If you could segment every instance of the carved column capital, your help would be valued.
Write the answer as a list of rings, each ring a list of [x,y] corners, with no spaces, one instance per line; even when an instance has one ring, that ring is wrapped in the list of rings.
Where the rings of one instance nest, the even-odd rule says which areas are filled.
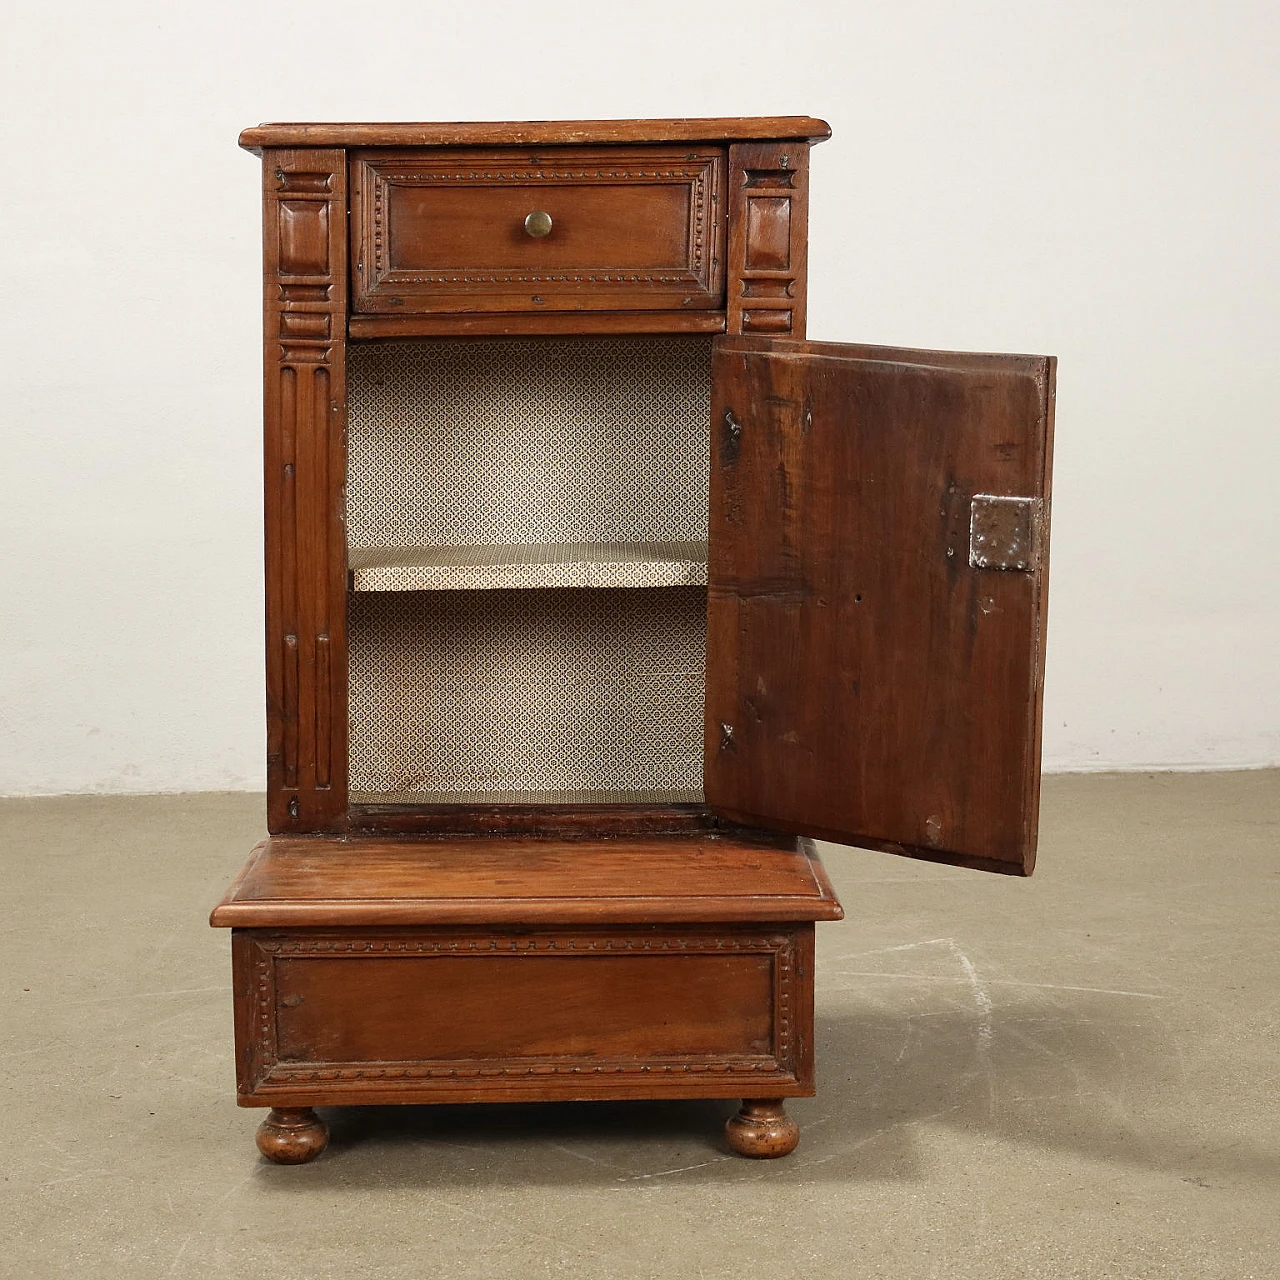
[[[730,226],[726,307],[728,333],[799,338],[805,337],[807,277],[808,144],[800,142],[734,144],[729,149],[729,210]]]

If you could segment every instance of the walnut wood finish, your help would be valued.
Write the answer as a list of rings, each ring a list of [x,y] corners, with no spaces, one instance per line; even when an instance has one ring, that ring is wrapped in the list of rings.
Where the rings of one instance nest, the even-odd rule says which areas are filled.
[[[240,1104],[281,1108],[342,1104],[811,1095],[813,1088],[813,924],[803,923],[417,929],[360,928],[232,931]]]
[[[282,1107],[270,1111],[257,1129],[256,1142],[261,1154],[274,1163],[290,1165],[307,1163],[317,1158],[326,1148],[329,1136],[327,1128],[310,1107]]]
[[[351,246],[355,312],[522,312],[641,309],[674,311],[719,309],[723,300],[722,224],[723,148],[544,149],[534,151],[361,151],[351,159]],[[550,215],[550,232],[534,238],[524,224],[535,210]]]
[[[268,748],[268,823],[270,830],[335,830],[345,821],[347,761],[346,561],[343,496],[345,479],[346,161],[339,150],[276,151],[264,154],[264,351],[266,584]]]
[[[725,1131],[730,1147],[739,1154],[752,1158],[777,1158],[790,1154],[799,1143],[799,1126],[785,1111],[784,1098],[745,1099],[739,1112],[726,1123]]]
[[[358,147],[549,146],[593,144],[653,144],[768,139],[820,142],[830,137],[831,127],[823,120],[800,116],[627,120],[443,123],[266,123],[242,131],[239,145],[255,151],[265,147]]]
[[[531,805],[511,804],[507,805],[353,805],[349,812],[349,830],[354,834],[413,834],[437,836],[479,835],[500,837],[529,836],[574,840],[612,836],[681,835],[719,831],[727,826],[703,804]]]
[[[463,313],[441,312],[394,315],[353,315],[348,322],[348,335],[353,339],[428,337],[502,336],[576,334],[586,335],[667,333],[716,334],[725,332],[725,314],[722,310],[680,312],[635,310],[626,312],[584,311],[540,311],[521,313]]]
[[[238,1101],[272,1109],[257,1138],[267,1159],[296,1164],[318,1156],[328,1138],[314,1105],[605,1098],[738,1097],[745,1102],[725,1131],[732,1149],[753,1158],[787,1154],[799,1137],[782,1099],[813,1094],[813,922],[842,914],[808,835],[1000,871],[1029,872],[1034,857],[1053,361],[799,343],[806,326],[808,151],[830,128],[810,118],[378,125],[276,124],[246,130],[240,144],[263,154],[267,579],[268,823],[271,831],[211,919],[231,929]],[[705,806],[348,806],[345,485],[347,340],[446,334],[723,333],[714,360]],[[556,226],[580,238],[504,239],[518,197],[561,189],[545,175],[570,158],[577,173]],[[614,178],[659,157],[677,179],[649,184]],[[389,201],[387,175],[408,170],[424,178]],[[973,507],[981,494],[1032,499],[1032,505]],[[657,275],[662,266],[681,279],[615,282],[590,275]],[[414,191],[444,192],[443,221]],[[352,279],[364,302],[386,312],[352,314]],[[357,177],[348,227],[348,172]]]
[[[739,836],[624,838],[567,843],[546,840],[481,838],[442,840],[368,838],[276,837],[261,843],[210,919],[213,926],[262,928],[346,925],[527,925],[620,922],[627,924],[815,920],[843,917],[814,845],[784,836],[757,833]]]
[[[761,334],[804,338],[807,306],[808,206],[809,146],[801,144],[773,141],[732,145],[729,149],[729,263],[726,326],[728,334]]]
[[[977,567],[971,561],[971,512],[976,494],[1024,498],[1047,543],[1054,362],[1048,358],[903,351],[899,349],[725,338],[713,356],[713,415],[708,662],[705,774],[707,803],[728,819],[982,869],[1029,875],[1034,863],[1038,804],[1046,561],[1044,549],[1019,572]]]

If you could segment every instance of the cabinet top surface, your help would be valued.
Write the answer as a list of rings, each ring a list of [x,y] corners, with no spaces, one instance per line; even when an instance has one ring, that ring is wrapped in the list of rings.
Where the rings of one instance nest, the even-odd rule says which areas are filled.
[[[218,927],[320,926],[341,924],[578,923],[613,921],[637,923],[719,920],[772,922],[840,918],[841,910],[813,846],[763,834],[750,840],[707,836],[635,838],[567,843],[526,839],[443,839],[274,837],[260,845],[211,918]]]
[[[255,151],[268,147],[433,147],[456,146],[612,144],[770,140],[824,141],[832,132],[824,120],[801,116],[678,119],[411,123],[266,123],[246,129],[239,137],[240,146]]]

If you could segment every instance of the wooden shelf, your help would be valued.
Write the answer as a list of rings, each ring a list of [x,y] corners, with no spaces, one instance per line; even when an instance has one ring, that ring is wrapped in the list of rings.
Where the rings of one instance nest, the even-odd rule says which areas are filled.
[[[561,543],[519,546],[385,547],[351,548],[347,556],[354,591],[419,591],[548,588],[631,588],[705,585],[707,581],[707,542],[672,541],[651,543]]]
[[[404,790],[392,792],[352,791],[349,796],[350,804],[369,807],[388,806],[481,805],[651,805],[700,804],[703,800],[702,789],[645,789],[641,790],[577,790],[535,791],[502,790],[480,791],[446,791]]]

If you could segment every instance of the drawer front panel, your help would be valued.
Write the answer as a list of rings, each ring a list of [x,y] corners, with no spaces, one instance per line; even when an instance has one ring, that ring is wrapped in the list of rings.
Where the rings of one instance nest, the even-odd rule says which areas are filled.
[[[597,150],[555,149],[532,153],[357,153],[352,160],[352,217],[353,309],[365,313],[671,310],[690,311],[722,308],[724,301],[722,189],[725,163],[721,149],[610,148]]]
[[[286,1096],[328,1103],[385,1095],[388,1100],[443,1101],[503,1098],[735,1096],[806,1093],[811,1076],[811,925],[774,931],[699,926],[630,931],[549,929],[515,936],[483,930],[237,931],[235,951],[241,1096],[286,1105]]]
[[[771,958],[758,954],[723,956],[602,956],[593,960],[514,952],[497,958],[444,956],[428,962],[418,958],[290,959],[278,962],[278,1050],[281,1061],[326,1062],[581,1056],[763,1054],[770,1050]]]

